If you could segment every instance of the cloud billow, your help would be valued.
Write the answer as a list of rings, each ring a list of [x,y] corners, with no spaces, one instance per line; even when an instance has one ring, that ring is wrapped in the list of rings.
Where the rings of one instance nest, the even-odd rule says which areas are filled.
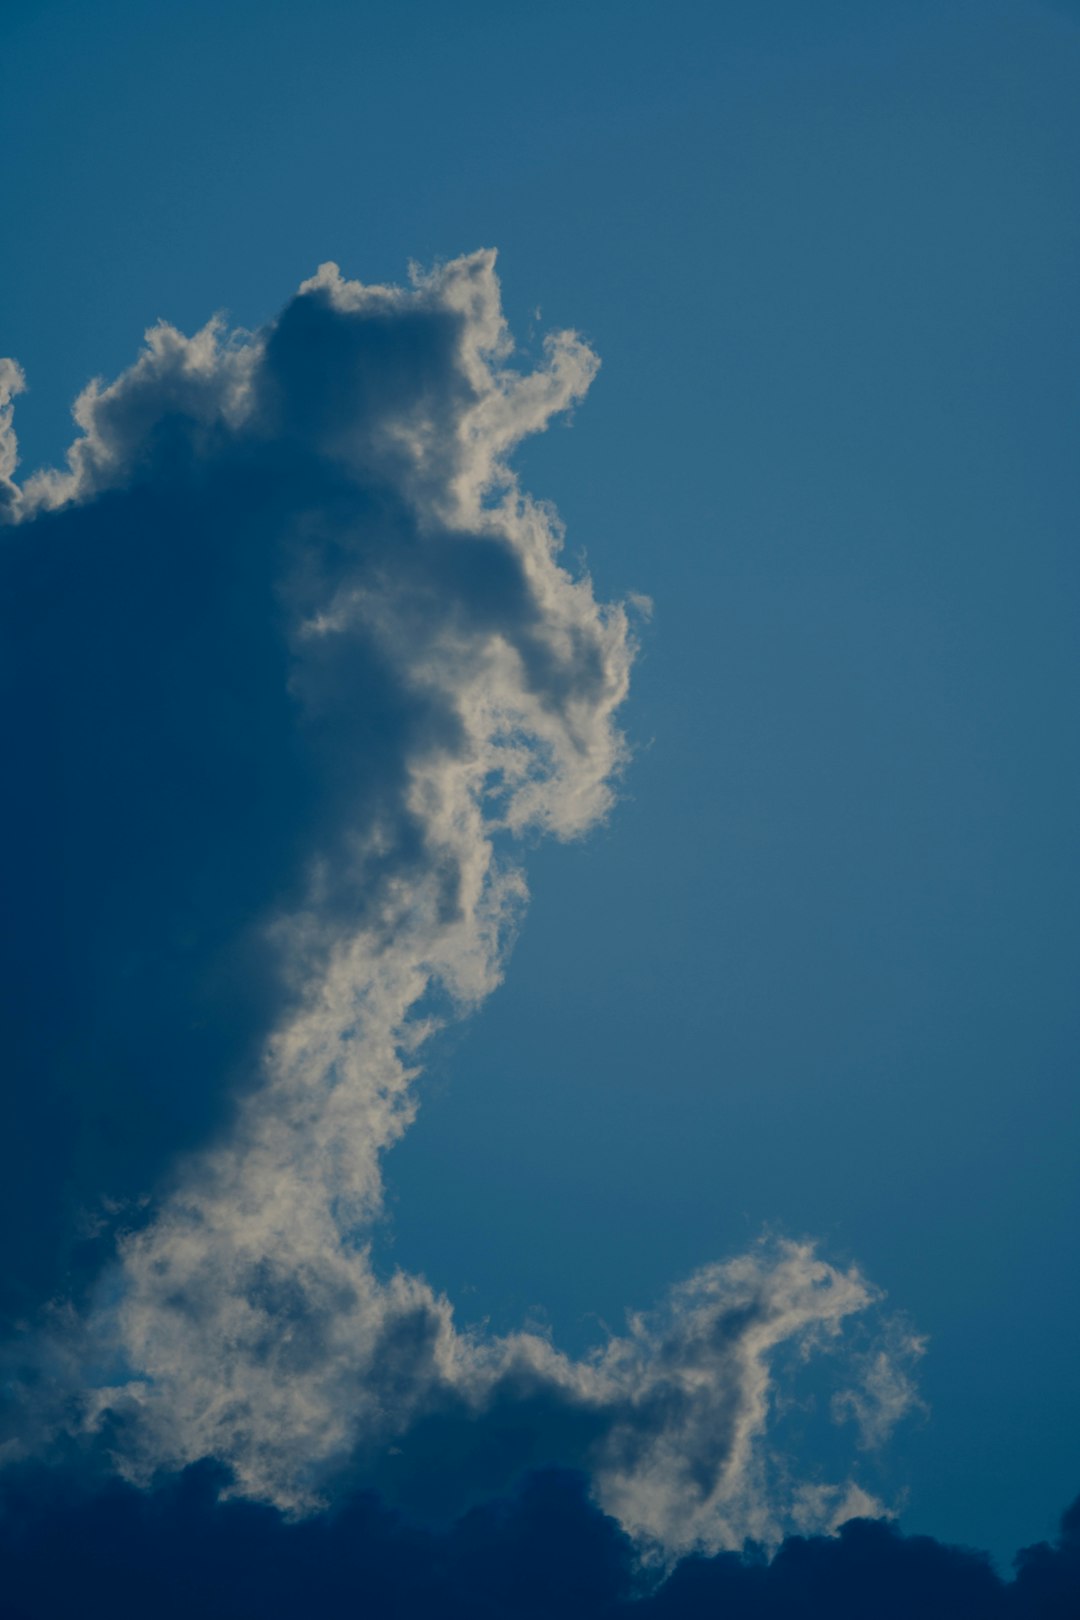
[[[877,1505],[855,1485],[797,1481],[765,1455],[776,1358],[785,1349],[833,1351],[878,1297],[858,1272],[827,1265],[808,1244],[773,1244],[700,1272],[590,1355],[574,1361],[534,1332],[495,1337],[457,1327],[450,1304],[414,1275],[377,1276],[367,1242],[381,1205],[380,1157],[411,1122],[420,1050],[439,1023],[478,1006],[497,983],[527,895],[514,844],[525,834],[579,837],[607,814],[626,751],[615,717],[627,691],[634,641],[626,612],[562,566],[558,519],[520,489],[507,456],[585,394],[598,362],[574,333],[554,334],[533,372],[514,370],[491,253],[477,253],[397,288],[361,286],[325,264],[266,330],[231,333],[217,320],[191,339],[160,324],[129,371],[82,394],[67,468],[18,481],[10,404],[24,379],[11,361],[0,366],[3,743],[15,767],[5,806],[4,1042],[18,1074],[1,1132],[4,1221],[25,1231],[6,1282],[9,1459],[82,1443],[140,1485],[211,1458],[225,1467],[231,1492],[304,1515],[365,1475],[402,1500],[449,1467],[454,1491],[500,1491],[538,1462],[585,1469],[602,1507],[643,1544],[675,1553],[778,1540],[787,1525],[817,1528]],[[877,1441],[915,1399],[905,1371],[918,1341],[895,1333],[836,1404]]]

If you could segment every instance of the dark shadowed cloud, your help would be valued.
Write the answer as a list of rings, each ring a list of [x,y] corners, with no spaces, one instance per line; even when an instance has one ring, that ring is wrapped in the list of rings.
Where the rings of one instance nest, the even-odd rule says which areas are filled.
[[[1012,1580],[1002,1579],[985,1555],[922,1536],[908,1538],[883,1521],[851,1520],[834,1536],[789,1536],[769,1562],[761,1552],[687,1558],[665,1576],[639,1562],[632,1540],[591,1502],[583,1476],[561,1470],[530,1475],[513,1495],[487,1500],[440,1533],[416,1527],[370,1493],[348,1495],[331,1514],[291,1525],[270,1508],[217,1501],[220,1482],[211,1466],[202,1464],[163,1490],[145,1494],[117,1481],[103,1486],[33,1467],[10,1472],[0,1483],[0,1559],[4,1571],[0,1613],[7,1620],[34,1620],[42,1614],[165,1620],[199,1614],[210,1620],[293,1620],[300,1614],[398,1620],[435,1614],[462,1620],[661,1620],[913,1620],[1073,1620],[1080,1607],[1080,1501],[1064,1516],[1059,1539],[1021,1552]]]
[[[380,1156],[414,1117],[418,1054],[438,1024],[479,1004],[497,983],[527,894],[515,849],[524,834],[576,838],[606,816],[626,751],[614,717],[627,691],[633,644],[627,612],[563,566],[558,518],[521,490],[506,456],[586,392],[597,360],[573,332],[552,335],[535,370],[515,370],[491,253],[479,252],[397,288],[352,283],[325,264],[264,331],[230,333],[216,320],[192,338],[159,324],[129,371],[82,394],[67,468],[18,483],[11,403],[23,380],[13,362],[0,371],[0,475],[4,480],[0,678],[6,760],[2,1041],[14,1071],[0,1128],[3,1217],[17,1239],[5,1282],[8,1459],[81,1443],[139,1484],[210,1458],[228,1467],[231,1491],[300,1514],[320,1508],[362,1471],[394,1499],[450,1514],[540,1463],[582,1467],[622,1528],[668,1554],[778,1540],[785,1527],[819,1528],[879,1506],[857,1481],[805,1478],[767,1452],[778,1363],[819,1353],[835,1371],[835,1412],[876,1444],[913,1403],[914,1335],[896,1329],[850,1364],[835,1353],[879,1297],[856,1269],[826,1264],[808,1243],[773,1243],[700,1271],[577,1361],[539,1334],[465,1330],[423,1278],[373,1269],[369,1235],[381,1209]]]

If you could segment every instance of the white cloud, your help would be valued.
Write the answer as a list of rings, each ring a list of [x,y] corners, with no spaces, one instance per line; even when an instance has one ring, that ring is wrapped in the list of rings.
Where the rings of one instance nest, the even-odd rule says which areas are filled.
[[[17,491],[12,481],[18,458],[16,437],[12,425],[13,407],[12,402],[15,396],[24,391],[26,385],[24,375],[20,366],[11,358],[0,358],[0,517],[17,496]]]
[[[926,1337],[917,1334],[900,1318],[892,1318],[880,1342],[852,1362],[852,1371],[856,1376],[853,1385],[837,1393],[833,1399],[833,1412],[837,1422],[852,1420],[856,1423],[863,1449],[876,1449],[886,1442],[899,1422],[914,1412],[927,1410],[918,1393],[913,1370],[926,1351]]]
[[[381,1201],[380,1157],[413,1118],[417,1054],[434,1027],[433,992],[458,1014],[478,1005],[497,983],[527,893],[511,841],[531,829],[575,838],[606,816],[626,750],[614,717],[626,694],[633,649],[625,608],[596,601],[590,581],[563,568],[557,519],[518,487],[507,453],[584,395],[598,362],[574,333],[555,334],[536,371],[515,372],[491,253],[479,253],[413,278],[412,288],[364,287],[325,264],[266,332],[231,334],[216,320],[191,339],[159,324],[130,371],[81,395],[67,471],[32,478],[15,502],[21,522],[166,479],[204,492],[205,517],[226,550],[235,540],[215,507],[216,476],[276,490],[265,555],[288,646],[297,727],[334,789],[296,894],[250,920],[272,946],[289,988],[262,1057],[260,1083],[238,1102],[229,1127],[178,1167],[146,1223],[128,1234],[81,1324],[64,1315],[65,1356],[81,1358],[82,1426],[92,1432],[110,1415],[117,1466],[136,1479],[213,1454],[233,1467],[239,1491],[300,1511],[317,1503],[350,1458],[396,1445],[440,1410],[483,1415],[517,1396],[580,1419],[570,1458],[590,1466],[600,1501],[637,1535],[670,1550],[774,1538],[787,1522],[831,1522],[842,1490],[776,1484],[763,1447],[772,1405],[773,1355],[782,1344],[820,1345],[875,1299],[859,1274],[826,1266],[805,1244],[766,1249],[700,1272],[591,1356],[574,1362],[534,1333],[497,1338],[457,1330],[449,1303],[416,1277],[376,1278],[365,1241]],[[390,708],[378,742],[390,762],[372,788],[354,671],[359,656],[377,665]],[[15,466],[8,414],[0,417],[0,475]],[[882,1412],[899,1398],[882,1369],[873,1396]],[[0,410],[22,380],[0,371]]]

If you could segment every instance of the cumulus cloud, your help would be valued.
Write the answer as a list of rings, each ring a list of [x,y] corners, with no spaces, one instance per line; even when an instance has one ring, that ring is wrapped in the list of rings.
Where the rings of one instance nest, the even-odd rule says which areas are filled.
[[[15,484],[9,401],[23,379],[10,361],[0,373],[0,475],[7,481],[3,685],[7,756],[20,762],[5,812],[13,899],[3,1034],[20,1067],[8,1134],[10,1215],[41,1214],[10,1292],[11,1457],[64,1433],[98,1437],[127,1478],[143,1482],[211,1456],[229,1467],[233,1491],[300,1513],[318,1506],[361,1465],[409,1493],[436,1434],[459,1479],[489,1479],[492,1434],[506,1471],[543,1460],[587,1467],[601,1504],[638,1538],[671,1552],[778,1539],[786,1522],[832,1523],[851,1490],[772,1476],[765,1447],[777,1354],[835,1347],[846,1321],[876,1303],[860,1274],[825,1264],[807,1244],[775,1245],[700,1272],[590,1356],[573,1361],[535,1333],[496,1338],[456,1326],[450,1304],[415,1276],[378,1277],[368,1243],[381,1203],[380,1156],[411,1122],[419,1053],[440,1023],[479,1005],[497,983],[527,895],[515,845],[524,833],[579,837],[608,813],[626,750],[616,721],[634,654],[629,615],[563,566],[558,518],[521,489],[507,459],[514,446],[584,396],[598,362],[576,334],[554,334],[534,370],[516,370],[491,253],[476,253],[398,287],[362,286],[325,264],[266,330],[232,333],[217,319],[191,339],[162,323],[128,372],[82,393],[67,467]],[[886,1346],[867,1395],[842,1397],[870,1429],[907,1398]]]

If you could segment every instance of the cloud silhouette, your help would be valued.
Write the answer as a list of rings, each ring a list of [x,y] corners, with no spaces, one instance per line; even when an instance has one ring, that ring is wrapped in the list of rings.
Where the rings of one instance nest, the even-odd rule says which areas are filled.
[[[1022,1551],[1012,1580],[1003,1580],[985,1555],[922,1536],[905,1537],[887,1523],[853,1519],[835,1536],[789,1537],[770,1562],[759,1550],[685,1559],[666,1575],[641,1564],[631,1539],[590,1501],[585,1478],[563,1470],[531,1474],[512,1495],[489,1499],[440,1532],[420,1528],[369,1493],[351,1493],[330,1514],[291,1524],[270,1508],[218,1500],[221,1481],[212,1466],[200,1465],[157,1493],[25,1466],[0,1477],[0,1561],[4,1571],[0,1613],[7,1620],[31,1620],[42,1614],[171,1619],[198,1613],[210,1620],[292,1620],[299,1614],[402,1620],[433,1613],[467,1620],[547,1620],[554,1612],[573,1620],[847,1620],[911,1620],[1073,1620],[1080,1602],[1080,1501],[1064,1516],[1059,1540]]]
[[[628,615],[562,566],[556,516],[521,490],[506,457],[585,393],[598,362],[574,333],[554,334],[535,370],[515,370],[491,252],[415,275],[410,289],[362,286],[325,264],[264,331],[231,333],[216,320],[191,339],[160,324],[129,371],[82,394],[67,468],[16,483],[10,402],[22,376],[10,361],[0,373],[0,473],[6,481],[0,681],[12,791],[5,799],[4,1042],[18,1074],[1,1124],[3,1217],[21,1238],[6,1286],[9,1458],[83,1441],[140,1484],[211,1457],[228,1467],[231,1491],[299,1513],[315,1510],[363,1468],[400,1498],[442,1488],[491,1491],[537,1461],[585,1467],[603,1507],[640,1540],[675,1553],[778,1540],[786,1523],[822,1526],[875,1505],[863,1491],[770,1470],[764,1443],[783,1351],[832,1350],[878,1297],[856,1270],[826,1265],[807,1243],[767,1245],[689,1278],[655,1311],[576,1362],[533,1333],[494,1337],[456,1327],[450,1305],[417,1276],[375,1274],[368,1239],[381,1205],[380,1156],[410,1123],[419,1051],[438,1025],[477,1006],[497,983],[527,894],[515,848],[524,834],[576,838],[607,814],[626,749],[616,723],[634,652]],[[885,1341],[839,1400],[879,1442],[915,1396]]]

